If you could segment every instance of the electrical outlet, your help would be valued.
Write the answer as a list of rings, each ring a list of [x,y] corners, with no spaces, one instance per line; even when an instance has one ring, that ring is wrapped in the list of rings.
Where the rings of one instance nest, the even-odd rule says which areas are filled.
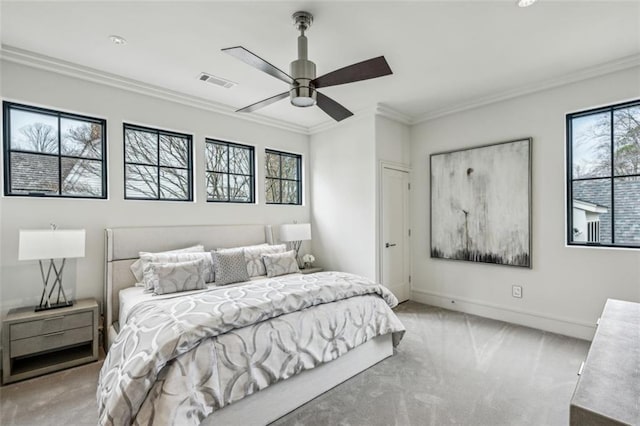
[[[512,297],[517,298],[522,298],[522,286],[517,285],[513,285],[512,288]]]

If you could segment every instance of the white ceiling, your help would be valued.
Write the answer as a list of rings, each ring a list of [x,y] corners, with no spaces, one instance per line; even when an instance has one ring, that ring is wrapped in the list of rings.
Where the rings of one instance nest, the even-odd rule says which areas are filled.
[[[530,8],[519,9],[512,0],[477,1],[430,1],[318,2],[314,1],[154,2],[61,2],[1,1],[1,39],[4,47],[14,47],[57,58],[237,108],[242,107],[286,90],[285,84],[221,52],[221,48],[241,45],[287,72],[291,61],[295,59],[297,33],[289,16],[299,9],[313,13],[315,20],[308,33],[310,59],[316,62],[318,75],[376,56],[384,55],[394,72],[393,76],[323,89],[324,93],[355,112],[381,103],[409,117],[418,118],[425,114],[513,91],[621,58],[640,54],[640,1],[566,1],[540,0]],[[331,120],[318,108],[296,109],[284,100],[259,111],[265,116],[308,127]],[[203,71],[235,81],[239,86],[226,89],[198,81],[195,77]],[[112,33],[122,36],[129,41],[125,46],[113,45],[108,38]]]

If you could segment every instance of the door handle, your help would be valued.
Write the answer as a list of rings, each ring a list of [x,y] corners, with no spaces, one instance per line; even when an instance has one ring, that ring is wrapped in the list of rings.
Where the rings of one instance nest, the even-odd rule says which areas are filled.
[[[393,247],[397,245],[395,243],[391,244],[392,243],[386,243],[385,246],[385,248]]]

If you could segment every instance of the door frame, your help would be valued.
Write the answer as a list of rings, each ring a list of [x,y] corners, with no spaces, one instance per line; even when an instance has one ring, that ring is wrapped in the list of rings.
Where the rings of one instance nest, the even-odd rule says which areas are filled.
[[[383,214],[383,177],[384,169],[386,168],[407,173],[409,184],[410,186],[412,176],[411,171],[411,167],[405,164],[383,160],[379,162],[378,173],[378,189],[377,193],[378,199],[377,214],[378,218],[377,235],[376,242],[377,240],[377,281],[381,282],[383,275],[383,258],[384,254],[382,238],[383,234],[384,219]],[[409,238],[409,243],[407,248],[407,252],[409,257],[409,275],[411,278],[413,269],[412,254],[412,234]],[[408,208],[408,218],[409,230],[412,230],[411,203],[411,193],[409,193]],[[411,293],[413,284],[410,280],[409,285],[409,292]]]

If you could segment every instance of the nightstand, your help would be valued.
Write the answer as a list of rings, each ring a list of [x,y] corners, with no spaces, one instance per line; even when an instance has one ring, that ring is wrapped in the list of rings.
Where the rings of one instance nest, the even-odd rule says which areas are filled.
[[[300,273],[305,274],[309,274],[313,273],[322,272],[323,270],[323,268],[319,267],[312,267],[310,268],[300,269]]]
[[[34,307],[21,308],[10,310],[3,322],[3,368],[2,383],[6,384],[97,360],[98,356],[98,326],[99,322],[98,305],[95,299],[76,300],[73,306],[63,308],[34,312]]]

